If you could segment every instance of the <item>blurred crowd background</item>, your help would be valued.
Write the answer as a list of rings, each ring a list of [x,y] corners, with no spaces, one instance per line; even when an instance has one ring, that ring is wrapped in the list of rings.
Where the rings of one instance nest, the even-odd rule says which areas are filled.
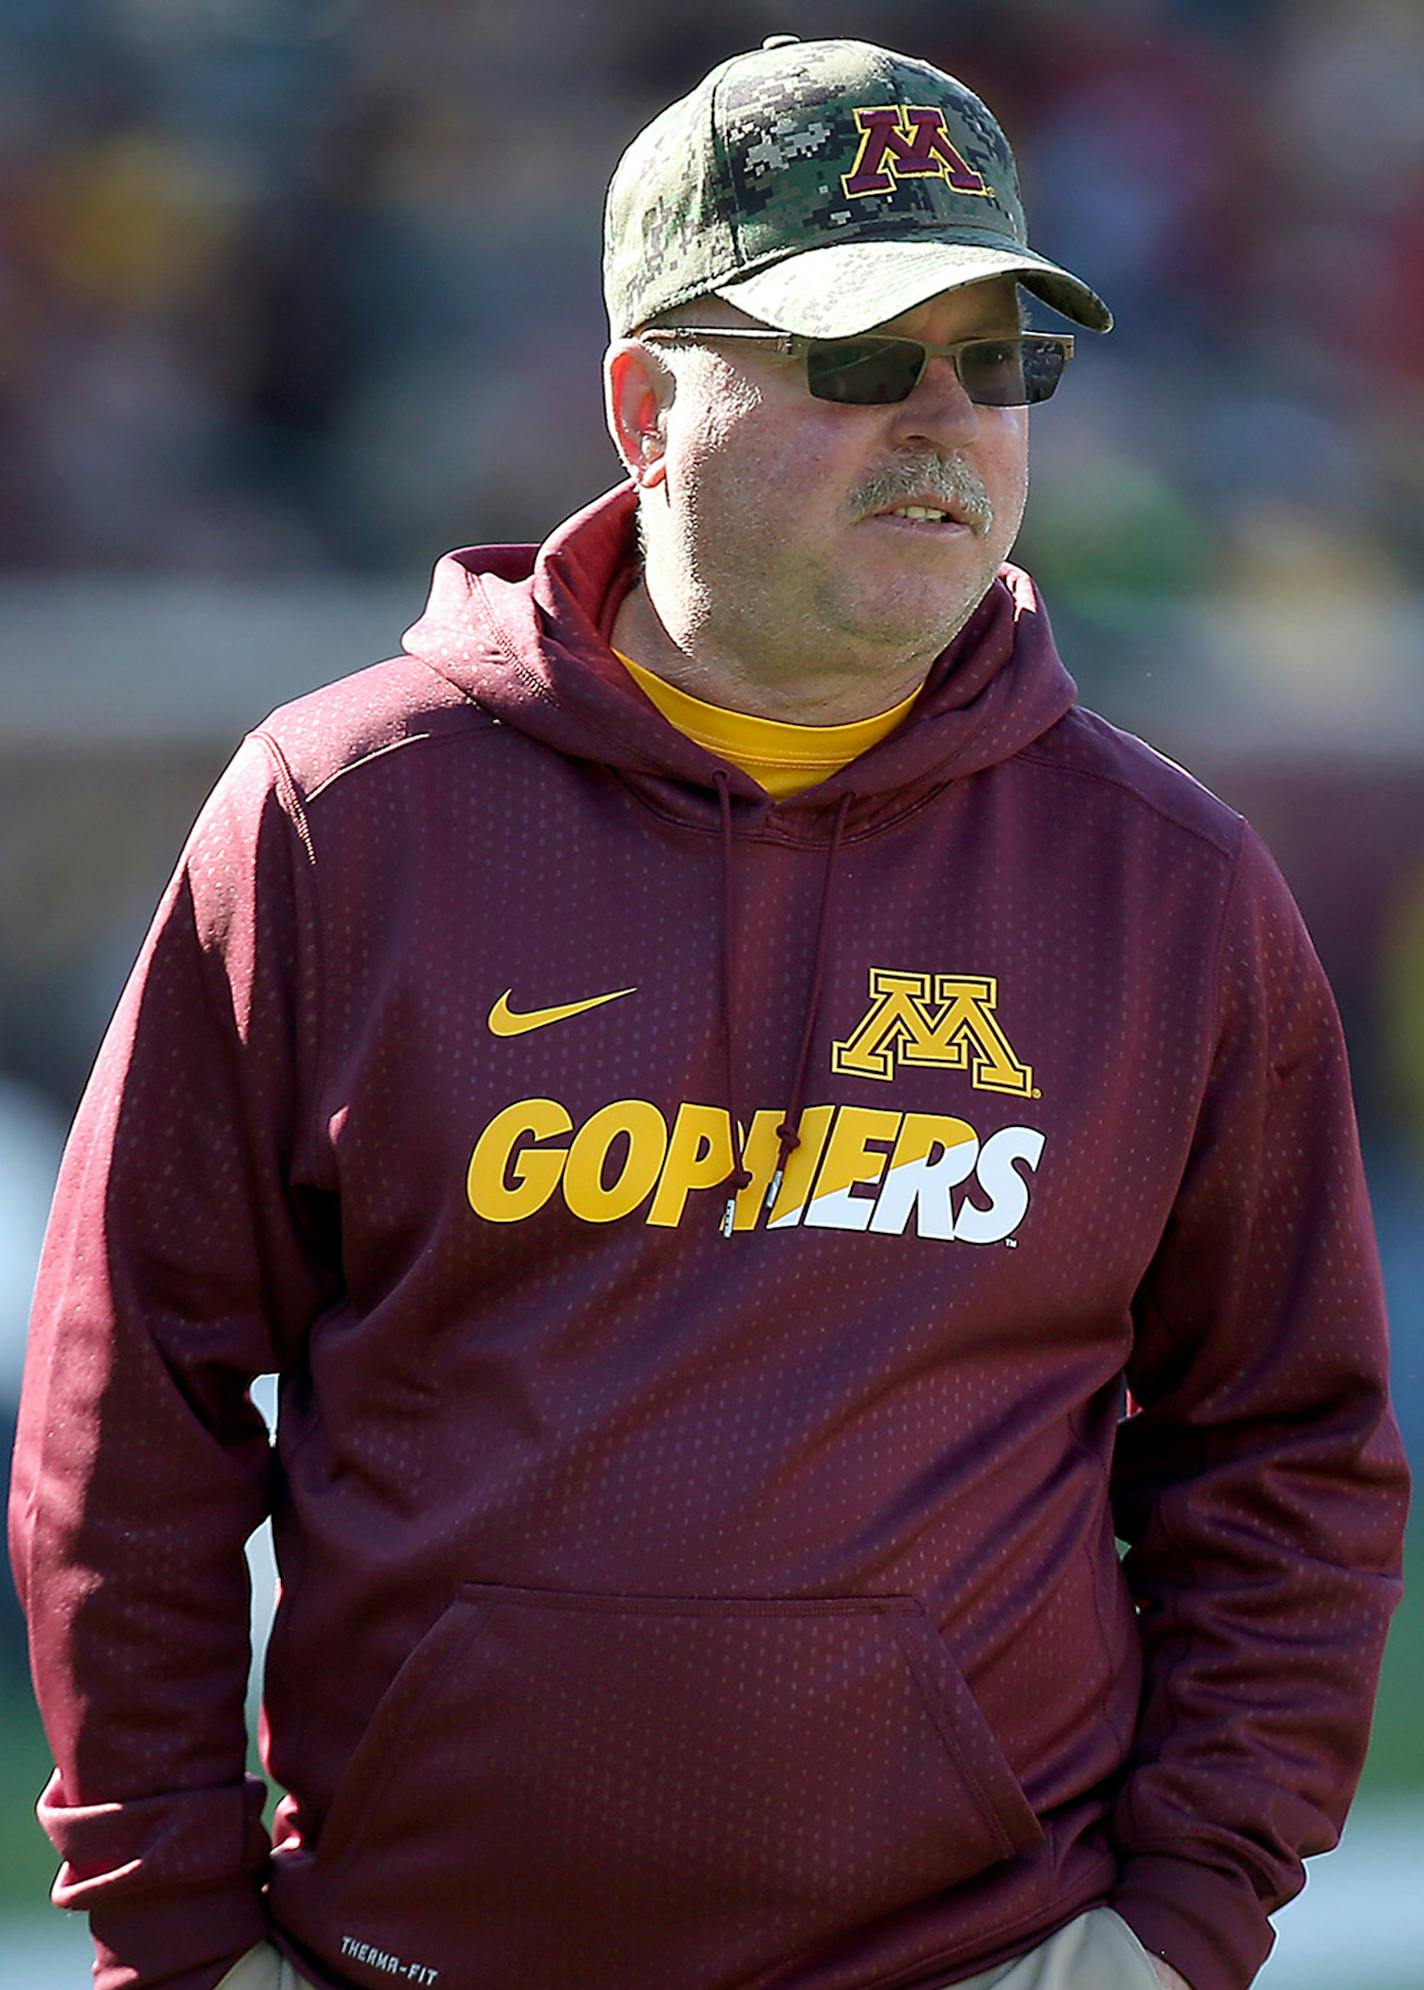
[[[457,522],[537,537],[570,497],[607,483],[610,459],[588,383],[603,327],[598,284],[599,200],[619,146],[646,115],[774,23],[802,33],[858,31],[937,59],[986,95],[1021,146],[1034,233],[1112,299],[1123,336],[1070,398],[1053,440],[1080,472],[1038,524],[1058,592],[1175,598],[1200,590],[1337,585],[1396,597],[1424,551],[1424,460],[1407,420],[1424,388],[1424,16],[1416,0],[1016,0],[1001,6],[734,4],[693,8],[350,0],[6,0],[7,50],[0,90],[0,212],[5,310],[0,349],[0,563],[13,570],[93,568],[254,576],[420,563]]]
[[[861,35],[934,59],[988,98],[1016,143],[1034,240],[1108,297],[1119,323],[1107,341],[1084,334],[1063,391],[1034,422],[1034,496],[1018,556],[1037,575],[1085,700],[1185,763],[1261,827],[1299,896],[1345,1013],[1394,1316],[1401,1415],[1417,1459],[1424,1456],[1424,698],[1424,5],[1411,0],[880,0],[876,6],[720,0],[694,8],[515,0],[5,0],[0,13],[0,1157],[0,1407],[13,1405],[29,1282],[61,1137],[108,1014],[192,813],[241,732],[275,703],[396,649],[439,552],[483,540],[534,539],[620,475],[601,413],[600,212],[606,180],[631,133],[717,61],[776,32]],[[1392,1788],[1424,1776],[1418,1719],[1370,1769]],[[0,1663],[18,1672],[18,1619],[0,1609]],[[1418,1605],[1401,1648],[1424,1652]]]

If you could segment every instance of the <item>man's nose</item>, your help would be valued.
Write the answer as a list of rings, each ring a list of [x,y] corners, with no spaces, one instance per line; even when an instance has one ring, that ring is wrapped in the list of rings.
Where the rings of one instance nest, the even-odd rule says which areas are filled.
[[[952,358],[932,355],[911,394],[901,403],[893,404],[894,433],[900,445],[918,441],[938,446],[962,448],[977,438],[980,426],[979,412],[960,381]]]

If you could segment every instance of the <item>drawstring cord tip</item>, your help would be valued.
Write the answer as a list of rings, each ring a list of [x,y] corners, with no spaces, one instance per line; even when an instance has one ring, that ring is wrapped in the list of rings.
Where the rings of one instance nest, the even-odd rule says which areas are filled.
[[[737,1199],[740,1193],[751,1185],[753,1178],[750,1172],[739,1162],[725,1181],[731,1192],[725,1203],[720,1226],[722,1237],[729,1238],[733,1233]]]
[[[779,1194],[784,1176],[784,1169],[778,1165],[773,1175],[766,1193],[763,1207],[769,1210],[773,1207]]]

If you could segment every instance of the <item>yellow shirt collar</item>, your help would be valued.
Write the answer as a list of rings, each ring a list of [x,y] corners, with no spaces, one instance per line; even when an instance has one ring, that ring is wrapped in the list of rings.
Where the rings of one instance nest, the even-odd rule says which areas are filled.
[[[671,724],[710,753],[735,765],[779,801],[823,781],[886,737],[904,718],[919,695],[918,688],[889,711],[843,725],[814,726],[767,719],[710,704],[667,682],[629,657],[614,650],[639,687]]]

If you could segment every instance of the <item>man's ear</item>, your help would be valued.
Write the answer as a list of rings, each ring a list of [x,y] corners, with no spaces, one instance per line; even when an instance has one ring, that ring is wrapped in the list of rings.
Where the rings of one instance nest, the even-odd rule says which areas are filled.
[[[667,415],[673,400],[676,379],[670,367],[650,346],[628,338],[609,347],[605,362],[605,413],[610,434],[632,480],[642,488],[651,488],[662,482],[666,473],[665,460]]]

